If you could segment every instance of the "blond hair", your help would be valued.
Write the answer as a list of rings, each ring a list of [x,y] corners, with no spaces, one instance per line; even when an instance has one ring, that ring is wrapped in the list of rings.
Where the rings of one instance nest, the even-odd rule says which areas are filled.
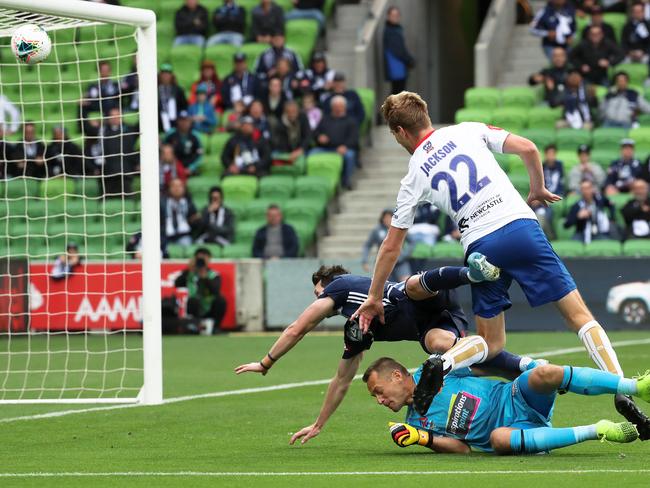
[[[429,117],[427,104],[417,93],[405,91],[400,92],[402,93],[388,96],[382,105],[381,109],[384,117],[391,130],[396,131],[399,126],[409,133],[415,133],[432,125]]]

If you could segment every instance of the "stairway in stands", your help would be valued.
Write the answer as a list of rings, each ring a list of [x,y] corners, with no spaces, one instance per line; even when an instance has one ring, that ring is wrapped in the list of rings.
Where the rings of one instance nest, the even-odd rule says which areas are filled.
[[[400,180],[407,172],[409,154],[397,144],[385,125],[372,128],[373,145],[364,147],[362,153],[363,168],[357,171],[355,189],[341,194],[339,201],[341,211],[329,218],[329,234],[321,239],[318,245],[318,257],[325,259],[360,259],[362,246],[372,228],[377,224],[381,211],[386,208],[394,209]]]
[[[529,75],[540,70],[549,64],[541,48],[541,39],[530,34],[529,25],[516,25],[513,31],[504,61],[504,69],[502,70],[498,85],[500,87],[516,86],[527,85],[527,80]],[[530,2],[535,14],[544,7],[547,3],[543,0],[535,0]]]

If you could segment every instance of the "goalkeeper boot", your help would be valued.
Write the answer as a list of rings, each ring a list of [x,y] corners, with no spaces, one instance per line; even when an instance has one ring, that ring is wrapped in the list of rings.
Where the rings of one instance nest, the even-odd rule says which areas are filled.
[[[637,396],[645,401],[650,403],[650,370],[641,375],[636,378],[637,382],[637,392],[636,396]]]
[[[441,356],[437,355],[429,358],[423,364],[420,378],[414,392],[413,405],[416,411],[422,415],[426,415],[435,395],[439,392],[442,387],[444,378],[443,363]]]
[[[500,275],[500,268],[488,262],[486,256],[478,252],[474,252],[468,257],[469,277],[471,281],[477,283],[485,281],[495,281],[499,279]]]
[[[596,432],[599,440],[620,443],[629,443],[634,441],[640,436],[635,425],[630,422],[623,422],[617,423],[607,420],[601,420],[596,423]]]
[[[639,438],[643,441],[650,439],[650,419],[640,410],[631,397],[621,394],[617,394],[615,397],[615,409],[627,420],[635,425],[639,434]]]

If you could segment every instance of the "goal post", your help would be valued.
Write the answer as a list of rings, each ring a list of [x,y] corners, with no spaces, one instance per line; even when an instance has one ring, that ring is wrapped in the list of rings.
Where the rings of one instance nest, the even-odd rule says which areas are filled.
[[[0,403],[138,403],[153,405],[162,403],[161,274],[159,199],[156,17],[153,11],[77,0],[0,0],[0,93],[21,110],[21,123],[33,120],[37,139],[49,139],[55,126],[71,127],[76,133],[71,138],[81,149],[74,157],[83,170],[81,174],[66,173],[73,156],[62,141],[57,157],[62,163],[62,174],[50,173],[49,142],[44,143],[43,155],[36,164],[46,168],[46,174],[36,176],[27,170],[27,147],[39,149],[23,128],[9,135],[2,117],[0,167],[13,173],[0,176]],[[37,23],[49,33],[53,44],[51,56],[35,67],[18,64],[8,45],[13,29],[27,23]],[[105,61],[117,68],[112,77],[119,87],[117,95],[99,92],[94,101],[97,113],[90,113],[86,91],[93,81],[86,68],[96,69],[94,82],[100,87],[99,69]],[[73,240],[85,259],[76,272],[55,282],[51,271]],[[141,233],[141,257],[135,260],[123,247],[136,230]],[[131,74],[123,69],[133,58],[136,53],[135,87],[124,88],[118,78]],[[111,140],[119,140],[116,152],[107,151]],[[115,35],[110,45],[99,33]],[[108,132],[113,123],[120,127],[118,135]],[[121,170],[108,170],[109,160]],[[126,107],[127,97],[138,107]],[[122,49],[133,39],[134,48]]]

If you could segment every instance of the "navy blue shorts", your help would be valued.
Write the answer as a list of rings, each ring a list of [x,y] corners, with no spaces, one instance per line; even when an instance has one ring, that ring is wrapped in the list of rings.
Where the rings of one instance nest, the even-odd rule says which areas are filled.
[[[494,282],[484,282],[471,285],[474,314],[484,318],[494,317],[512,306],[508,292],[513,279],[519,284],[529,303],[533,307],[557,301],[576,289],[576,284],[561,260],[556,254],[536,220],[528,219],[518,219],[472,243],[468,248],[467,256],[473,252],[480,252],[493,264],[501,268],[501,278]]]

